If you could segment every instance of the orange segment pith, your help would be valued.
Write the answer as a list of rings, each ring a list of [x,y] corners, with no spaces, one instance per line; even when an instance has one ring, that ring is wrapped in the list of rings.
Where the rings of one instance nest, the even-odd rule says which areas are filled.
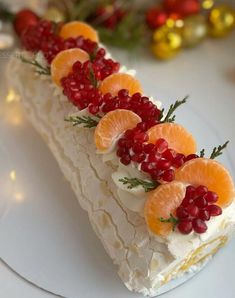
[[[198,158],[187,162],[180,168],[176,171],[175,176],[175,180],[195,185],[203,185],[207,187],[211,191],[215,192],[219,197],[217,204],[222,207],[226,207],[230,205],[234,199],[235,192],[234,187],[233,181],[227,169],[222,165],[218,162],[214,160],[203,158]]]
[[[89,60],[89,55],[84,51],[80,49],[76,48],[72,49],[65,50],[59,53],[53,60],[51,64],[51,73],[53,81],[59,86],[61,85],[61,79],[66,76],[71,72],[73,64],[78,61],[82,62],[83,63],[88,60]]]
[[[109,76],[101,82],[99,89],[103,94],[110,93],[113,95],[117,95],[120,90],[122,89],[126,89],[128,90],[130,95],[134,95],[133,94],[138,92],[142,93],[142,89],[139,81],[132,76],[128,74],[122,73],[116,73]]]
[[[141,119],[138,115],[131,111],[127,110],[123,110],[117,109],[117,110],[107,113],[100,121],[95,131],[95,136],[94,136],[96,147],[99,151],[104,152],[108,151],[112,146],[116,139],[124,132],[129,129],[131,129],[135,127],[140,121],[141,123]]]
[[[80,36],[82,36],[87,39],[91,39],[90,40],[98,43],[99,39],[96,29],[95,31],[91,26],[86,23],[79,21],[72,21],[74,22],[70,22],[62,26],[61,30],[59,35],[63,38],[65,39],[70,38],[76,38]]]
[[[192,135],[182,126],[178,124],[172,123],[162,123],[164,124],[159,124],[154,126],[147,131],[149,138],[149,143],[151,143],[155,144],[156,141],[161,138],[165,139],[168,143],[169,144],[169,148],[174,149],[176,152],[181,153],[187,155],[194,153],[197,151],[197,146],[195,141]]]
[[[186,187],[183,183],[179,182],[172,182],[160,186],[154,190],[148,193],[148,197],[145,204],[144,213],[145,218],[148,228],[155,234],[162,236],[166,236],[172,232],[173,228],[173,223],[165,223],[160,221],[160,218],[169,219],[171,214],[175,215],[175,211],[181,204],[186,192]]]

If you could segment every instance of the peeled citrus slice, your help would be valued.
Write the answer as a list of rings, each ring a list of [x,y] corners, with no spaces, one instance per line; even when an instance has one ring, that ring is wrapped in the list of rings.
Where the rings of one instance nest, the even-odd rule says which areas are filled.
[[[194,159],[187,162],[180,168],[176,171],[175,176],[175,180],[179,181],[194,185],[203,185],[207,187],[211,191],[215,192],[219,197],[217,204],[222,207],[226,207],[231,204],[234,199],[235,193],[233,181],[227,169],[222,165],[218,162],[214,160],[203,158],[197,158],[199,159]]]
[[[62,78],[67,76],[71,71],[74,63],[78,61],[82,62],[83,63],[88,60],[89,60],[89,55],[84,51],[80,49],[76,48],[72,49],[65,50],[56,55],[51,64],[51,73],[53,81],[59,86],[61,86],[61,80]]]
[[[94,137],[95,141],[96,147],[99,151],[104,152],[108,151],[112,146],[115,141],[122,133],[129,129],[134,128],[140,121],[141,123],[141,118],[136,114],[133,111],[117,109],[106,114],[100,121],[96,128]]]
[[[181,153],[187,155],[194,153],[197,151],[197,146],[195,141],[192,135],[182,126],[178,124],[172,123],[162,123],[164,124],[159,124],[154,126],[147,131],[147,133],[149,137],[149,143],[151,143],[155,144],[156,141],[161,138],[165,139],[168,142],[169,148],[174,149],[176,152]]]
[[[161,222],[160,218],[166,219],[166,220],[170,218],[171,214],[174,216],[176,210],[181,204],[185,195],[186,189],[185,183],[177,182],[172,182],[160,186],[154,190],[148,193],[148,197],[145,204],[144,213],[145,218],[148,228],[155,234],[162,236],[166,236],[172,232],[173,228],[173,223],[169,223]]]
[[[75,38],[81,36],[92,41],[97,42],[99,41],[99,38],[96,30],[94,30],[91,26],[86,23],[79,21],[72,21],[74,22],[65,23],[67,24],[63,25],[60,31],[59,35],[63,38],[65,39],[70,38]]]
[[[103,94],[110,93],[115,96],[122,89],[126,89],[128,90],[130,95],[134,95],[133,94],[138,92],[142,93],[142,89],[139,81],[131,75],[123,73],[116,73],[109,76],[101,82],[99,89]]]

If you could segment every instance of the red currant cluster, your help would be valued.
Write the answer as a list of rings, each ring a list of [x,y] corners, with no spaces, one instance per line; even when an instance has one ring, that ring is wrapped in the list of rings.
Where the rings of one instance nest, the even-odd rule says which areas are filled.
[[[222,214],[222,209],[215,204],[218,200],[218,196],[215,192],[208,191],[207,187],[201,185],[196,188],[193,186],[187,186],[185,197],[182,202],[180,206],[176,209],[176,214],[178,221],[177,227],[179,231],[183,234],[190,234],[193,230],[197,233],[201,234],[206,232],[207,228],[206,221],[209,221],[211,217],[218,216]]]

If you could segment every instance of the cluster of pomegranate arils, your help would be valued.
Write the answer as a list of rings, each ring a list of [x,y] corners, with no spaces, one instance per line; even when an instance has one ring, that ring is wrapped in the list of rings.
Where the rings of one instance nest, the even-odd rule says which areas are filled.
[[[50,64],[58,53],[64,50],[72,48],[78,48],[82,49],[90,54],[94,52],[97,47],[97,43],[90,40],[82,37],[63,39],[57,34],[58,28],[56,28],[56,25],[49,21],[43,19],[33,26],[30,26],[22,33],[21,38],[22,43],[26,50],[34,52],[42,51],[45,57]]]
[[[181,204],[176,211],[177,223],[177,227],[179,231],[183,234],[188,234],[194,231],[199,234],[207,232],[207,226],[206,221],[208,221],[213,217],[218,216],[222,214],[222,210],[216,203],[218,200],[218,195],[213,192],[208,190],[207,187],[201,185],[196,187],[189,185],[186,190],[185,198],[183,200]]]
[[[120,159],[120,162],[125,165],[129,165],[132,161],[140,165],[140,169],[144,172],[150,175],[151,179],[155,181],[161,181],[170,182],[174,180],[175,176],[175,169],[181,167],[185,162],[198,157],[199,156],[195,154],[191,154],[187,156],[183,155],[185,154],[178,153],[174,150],[169,148],[167,141],[165,139],[161,138],[154,143],[156,144],[148,143],[148,135],[145,130],[158,123],[156,120],[154,125],[151,119],[149,122],[142,122],[136,125],[138,126],[131,130],[127,130],[124,134],[122,138],[119,139],[118,144],[117,155]]]

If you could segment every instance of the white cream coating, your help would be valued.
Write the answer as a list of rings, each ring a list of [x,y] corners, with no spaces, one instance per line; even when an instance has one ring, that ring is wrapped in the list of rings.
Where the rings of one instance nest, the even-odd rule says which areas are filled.
[[[12,86],[20,93],[29,118],[48,144],[66,177],[70,182],[82,207],[88,212],[91,223],[94,229],[114,263],[119,266],[119,274],[123,281],[129,289],[147,295],[154,296],[159,293],[159,288],[165,280],[165,276],[170,273],[175,277],[181,276],[174,268],[180,265],[186,256],[179,253],[180,242],[177,237],[173,238],[175,242],[172,249],[167,241],[173,243],[171,239],[167,240],[153,236],[148,233],[144,219],[121,204],[116,185],[113,182],[111,176],[118,166],[103,161],[102,156],[96,154],[93,141],[93,131],[80,128],[74,128],[63,120],[67,115],[76,111],[72,105],[65,100],[64,96],[59,93],[55,94],[55,89],[49,78],[43,81],[38,76],[29,71],[30,67],[13,58],[9,67],[9,76]],[[221,228],[220,223],[213,225],[213,237],[230,234],[234,227],[234,205],[230,205],[223,214],[224,228]],[[193,244],[195,248],[206,241],[202,238],[207,234],[208,239],[212,236],[208,233],[198,238],[198,243]],[[189,267],[188,271],[198,271],[203,264]],[[133,167],[127,170],[133,172]]]

